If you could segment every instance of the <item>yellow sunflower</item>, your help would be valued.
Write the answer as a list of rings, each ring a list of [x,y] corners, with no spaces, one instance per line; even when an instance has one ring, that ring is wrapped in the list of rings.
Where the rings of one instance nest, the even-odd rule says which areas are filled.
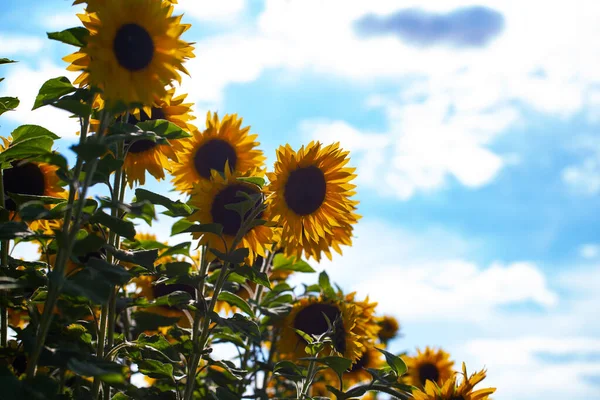
[[[233,242],[241,227],[242,220],[237,211],[226,208],[226,206],[238,203],[247,200],[243,197],[239,196],[237,192],[243,192],[249,195],[263,195],[259,186],[236,179],[241,175],[230,172],[227,167],[223,175],[212,169],[212,180],[201,180],[192,194],[189,203],[198,209],[188,218],[192,221],[196,221],[202,224],[218,223],[223,227],[222,238],[213,233],[193,234],[195,239],[200,239],[200,243],[224,253],[232,248]],[[248,264],[252,264],[257,255],[264,257],[266,251],[270,250],[273,244],[273,229],[264,225],[258,225],[248,230],[239,242],[235,248],[249,248]],[[268,221],[269,217],[267,211],[261,211],[257,217]],[[215,257],[210,253],[208,257],[211,262]],[[254,210],[249,210],[246,215],[247,216]]]
[[[453,367],[454,363],[450,358],[450,355],[441,349],[436,350],[426,346],[425,351],[417,350],[417,355],[413,357],[408,356],[404,358],[408,369],[407,383],[411,384],[416,387],[423,388],[427,381],[432,381],[439,385],[443,384],[454,375]]]
[[[412,391],[413,396],[415,400],[488,400],[490,395],[497,390],[494,388],[489,388],[474,390],[475,385],[481,382],[486,376],[485,369],[468,377],[465,364],[463,362],[462,367],[462,382],[458,386],[456,375],[446,381],[441,387],[431,381],[427,381],[424,389]]]
[[[9,219],[18,219],[17,211],[17,205],[13,200],[8,197],[8,193],[63,198],[67,198],[67,192],[64,188],[60,186],[60,180],[56,173],[58,167],[44,162],[21,160],[16,160],[11,162],[11,168],[3,169],[3,184],[5,195],[5,207],[9,212]],[[32,230],[45,229],[48,221],[42,220],[37,220],[29,223],[29,226]],[[4,144],[0,146],[0,152],[10,146],[10,138],[1,138]]]
[[[378,335],[380,340],[385,343],[391,340],[397,336],[400,329],[400,325],[396,318],[392,316],[384,316],[379,320],[379,324],[381,328]]]
[[[241,128],[242,120],[237,114],[227,115],[220,121],[217,113],[207,112],[206,128],[203,132],[195,131],[192,137],[186,140],[186,150],[179,155],[179,161],[174,164],[172,172],[174,185],[177,189],[188,194],[192,192],[195,182],[210,181],[212,169],[223,173],[227,163],[230,170],[236,173],[243,174],[261,169],[266,159],[262,151],[257,148],[260,143],[256,141],[258,135],[249,133],[250,127]]]
[[[159,144],[154,141],[141,139],[128,146],[123,166],[130,187],[137,183],[145,185],[145,174],[147,170],[157,181],[165,178],[164,170],[170,171],[172,161],[178,161],[178,155],[184,151],[185,145],[185,139],[177,139],[169,140],[169,144]],[[144,109],[136,109],[129,117],[129,124],[136,124],[141,121],[162,119],[172,122],[188,132],[196,128],[187,122],[195,118],[190,114],[192,103],[184,103],[186,94],[173,98],[175,89],[170,89],[165,98],[155,101],[153,107],[144,107]]]
[[[385,366],[385,360],[383,354],[376,349],[373,343],[367,346],[355,363],[343,375],[343,387],[346,390],[357,384],[370,381],[372,375],[366,371],[366,368],[372,368],[377,369]],[[335,387],[338,388],[339,379],[334,371],[330,369],[323,370],[323,382]]]
[[[97,4],[103,4],[105,0],[75,0],[72,5],[76,5],[85,3],[86,5],[86,9],[89,13],[94,11]],[[178,0],[163,0],[163,2],[170,4],[178,4]]]
[[[90,85],[101,89],[105,100],[110,104],[121,103],[152,104],[155,98],[163,98],[166,94],[165,86],[174,81],[181,81],[180,72],[188,74],[183,64],[185,59],[193,57],[193,46],[179,38],[191,25],[181,23],[181,16],[172,16],[174,6],[160,0],[104,0],[91,2],[86,13],[77,15],[90,33],[85,46],[75,53],[63,58],[64,61],[71,63],[67,69],[71,71],[82,71],[74,83],[81,86]]]
[[[279,355],[284,359],[296,359],[308,356],[305,352],[306,341],[294,329],[300,330],[310,335],[319,335],[325,333],[328,329],[327,321],[323,315],[324,313],[333,324],[339,316],[341,325],[336,328],[333,350],[354,362],[360,357],[365,348],[360,332],[364,329],[360,324],[360,309],[357,305],[338,300],[333,300],[312,297],[302,299],[295,303],[291,311],[282,323],[280,338],[276,344]],[[324,355],[330,350],[325,350]]]
[[[358,202],[351,199],[354,194],[355,185],[349,183],[355,178],[354,169],[345,167],[349,160],[348,153],[341,150],[338,143],[323,147],[319,142],[313,142],[296,152],[288,145],[278,148],[274,172],[267,175],[270,181],[268,191],[273,194],[270,203],[273,216],[282,226],[282,242],[287,255],[301,257],[302,253],[308,258],[312,257],[319,262],[322,252],[331,257],[329,248],[332,247],[341,253],[340,244],[351,244],[352,225],[356,223],[359,216],[354,213]]]

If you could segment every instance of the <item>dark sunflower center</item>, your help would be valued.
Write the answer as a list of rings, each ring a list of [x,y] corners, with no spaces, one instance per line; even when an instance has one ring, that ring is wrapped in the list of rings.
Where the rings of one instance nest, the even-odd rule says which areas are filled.
[[[168,284],[161,283],[152,286],[152,291],[155,298],[168,295],[177,291],[181,291],[189,293],[194,300],[196,296],[195,289],[191,286],[184,284],[179,283],[173,284]]]
[[[162,108],[154,107],[151,110],[151,117],[145,111],[141,110],[140,113],[140,121],[135,116],[131,114],[129,115],[127,123],[134,125],[138,123],[150,120],[165,119],[165,114]],[[151,140],[137,140],[129,147],[128,152],[136,154],[144,152],[155,148],[158,144]]]
[[[241,227],[242,219],[240,215],[237,211],[226,208],[227,205],[235,204],[247,200],[246,198],[237,194],[239,192],[243,192],[249,195],[259,194],[258,189],[254,189],[253,187],[241,184],[234,184],[227,187],[221,191],[214,197],[211,209],[211,215],[214,222],[222,225],[224,234],[232,236],[236,235],[240,228]],[[244,220],[248,217],[252,210],[248,210],[244,216]],[[262,215],[262,211],[257,217],[260,218]]]
[[[3,170],[3,181],[5,193],[11,193],[44,196],[45,188],[45,182],[44,175],[38,165],[28,162],[12,161],[12,168]],[[13,211],[17,210],[16,203],[11,199],[6,197],[5,205],[8,210]]]
[[[150,35],[146,29],[137,24],[132,23],[121,26],[116,33],[113,43],[113,50],[118,63],[124,68],[130,71],[138,71],[147,67],[152,61],[154,53],[154,44]]]
[[[459,396],[454,396],[449,400],[465,400],[463,396],[461,395],[457,395]]]
[[[429,380],[433,382],[437,382],[439,378],[439,371],[437,367],[433,364],[429,363],[423,363],[418,369],[420,378],[422,385],[425,385],[426,381]]]
[[[194,156],[194,164],[197,172],[203,177],[209,179],[211,176],[211,170],[216,170],[220,172],[224,172],[225,164],[228,160],[230,169],[235,170],[237,159],[237,155],[232,145],[225,141],[220,139],[212,139],[207,142],[197,150]]]
[[[367,365],[368,365],[369,361],[369,352],[365,351],[362,355],[357,361],[350,369],[350,372],[355,372],[359,371]]]
[[[294,321],[294,328],[302,331],[310,335],[320,335],[326,332],[329,328],[324,315],[326,315],[330,322],[333,324],[340,315],[340,311],[339,308],[331,304],[316,303],[308,306],[298,312]],[[345,350],[345,333],[342,324],[336,325],[336,334],[334,340],[334,346],[338,351],[343,353]]]
[[[326,183],[324,174],[317,166],[311,166],[300,168],[291,172],[284,189],[284,196],[287,206],[298,215],[307,215],[313,213],[322,205],[326,195]]]

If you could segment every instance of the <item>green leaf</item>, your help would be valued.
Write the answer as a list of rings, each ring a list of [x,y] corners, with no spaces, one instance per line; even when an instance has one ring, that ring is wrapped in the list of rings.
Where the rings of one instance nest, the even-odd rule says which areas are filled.
[[[190,252],[190,250],[191,242],[184,242],[176,245],[170,246],[169,245],[168,249],[161,254],[161,257],[165,257],[169,256],[180,255],[189,256]],[[146,247],[143,244],[142,247]]]
[[[88,117],[91,113],[92,109],[91,105],[85,102],[77,95],[73,95],[69,96],[65,96],[59,99],[52,103],[54,107],[70,112],[70,113],[83,118]]]
[[[314,339],[308,334],[298,329],[294,329],[296,333],[300,336],[309,344],[313,343],[314,341]]]
[[[134,251],[120,250],[113,247],[115,246],[105,246],[105,248],[119,260],[129,262],[134,264],[139,265],[152,270],[154,267],[154,263],[158,257],[158,249],[142,250]]]
[[[95,140],[88,140],[86,143],[74,145],[69,148],[76,153],[80,157],[85,161],[88,162],[101,157],[105,155],[109,151],[108,146],[99,142]]]
[[[14,109],[17,108],[20,103],[19,99],[14,97],[0,97],[0,115],[1,115],[6,112]]]
[[[128,271],[121,265],[111,264],[104,260],[99,258],[94,257],[90,257],[86,264],[87,269],[93,269],[97,271],[106,281],[114,285],[121,286],[127,284],[132,277],[132,274]]]
[[[230,292],[223,291],[219,293],[218,300],[224,301],[228,303],[233,306],[235,306],[243,311],[248,314],[251,318],[255,318],[255,315],[248,303],[243,299],[235,294]]]
[[[225,325],[229,327],[232,331],[247,335],[257,340],[260,340],[260,331],[258,326],[255,322],[240,314],[236,313],[230,318],[221,318],[220,322],[224,323]]]
[[[179,139],[189,137],[191,135],[187,133],[181,128],[175,124],[166,120],[159,119],[157,120],[150,120],[137,123],[137,127],[144,131],[153,132],[162,137],[169,139]]]
[[[171,277],[188,276],[192,266],[189,262],[170,262],[165,264],[166,276]]]
[[[66,202],[66,199],[62,198],[47,196],[39,196],[23,194],[11,193],[9,191],[8,196],[18,205],[33,201],[43,204],[57,204],[61,203]]]
[[[296,381],[304,379],[304,376],[301,369],[294,363],[290,361],[284,360],[286,361],[281,361],[276,363],[273,369],[273,373],[276,375],[279,375],[291,380]]]
[[[280,254],[276,254],[273,260],[273,271],[278,270],[285,270],[306,273],[312,273],[316,271],[305,261],[303,260],[298,260],[293,257],[287,258],[284,254],[278,253]]]
[[[135,228],[132,222],[123,220],[109,215],[101,211],[97,211],[90,220],[90,223],[98,223],[108,228],[112,231],[118,234],[131,240],[133,240],[136,233]]]
[[[231,252],[227,253],[223,253],[215,249],[211,248],[209,250],[214,254],[221,260],[235,265],[239,264],[243,264],[245,260],[249,254],[249,249],[245,248],[238,248]]]
[[[166,340],[164,336],[160,335],[153,335],[149,336],[143,333],[138,336],[137,343],[139,345],[143,345],[152,347],[160,351],[165,351],[171,348],[171,344]]]
[[[174,216],[189,216],[192,212],[191,208],[186,204],[178,200],[174,201],[166,197],[144,189],[136,189],[135,194],[137,201],[141,201],[146,200],[153,204],[157,204],[162,206],[166,208],[174,214]]]
[[[192,296],[187,292],[178,290],[168,294],[168,295],[158,297],[152,304],[158,306],[167,306],[171,307],[180,305],[189,304],[190,300],[192,300]]]
[[[265,183],[265,179],[260,177],[238,177],[237,180],[250,183],[258,186],[262,188],[263,187]]]
[[[115,384],[124,382],[124,368],[122,365],[109,361],[92,359],[83,361],[71,357],[67,363],[67,368],[79,375],[89,377],[96,377],[105,382]]]
[[[405,374],[407,370],[407,367],[403,360],[399,357],[382,349],[375,348],[385,356],[387,363],[392,370],[395,371],[398,376],[399,377]]]
[[[226,387],[219,386],[216,390],[216,394],[217,400],[240,400],[239,396],[233,393],[228,389]]]
[[[193,226],[194,226],[194,224],[185,219],[180,219],[173,224],[171,228],[171,236],[177,235],[178,234],[183,233],[189,228]]]
[[[0,223],[0,240],[10,240],[18,238],[24,238],[35,234],[27,227],[26,223],[13,221],[6,222]]]
[[[42,85],[36,98],[32,110],[33,110],[54,102],[63,96],[76,91],[76,88],[71,83],[69,79],[63,76],[63,77],[54,78],[47,81]]]
[[[123,160],[118,160],[110,153],[105,155],[99,160],[94,176],[93,182],[97,183],[100,182],[109,182],[110,175],[123,165]],[[104,146],[103,149],[107,149]]]
[[[15,63],[19,61],[12,60],[7,58],[0,58],[0,65],[5,64],[11,63]]]
[[[148,359],[138,361],[139,372],[152,378],[162,378],[166,377],[172,379],[173,379],[173,365],[164,363],[160,361]]]
[[[318,358],[303,358],[303,360],[314,361],[318,363],[326,365],[334,370],[341,379],[343,373],[349,370],[352,364],[351,360],[342,357],[330,356]]]
[[[80,298],[80,301],[84,302],[88,300],[95,304],[105,304],[113,291],[113,287],[110,283],[106,281],[104,276],[98,271],[92,268],[84,268],[64,281],[64,285],[63,290],[65,294]],[[48,277],[54,277],[54,274],[50,273]]]
[[[74,27],[58,32],[48,32],[46,36],[50,39],[59,41],[63,43],[79,47],[83,47],[86,45],[89,32],[86,28],[82,27]]]
[[[84,257],[93,253],[97,253],[105,243],[105,240],[98,236],[93,234],[89,234],[82,239],[76,241],[73,248],[73,255],[78,256],[82,256]]]
[[[233,279],[228,280],[233,280],[236,278],[235,274],[244,278],[241,280],[242,284],[245,280],[249,280],[255,283],[259,284],[268,288],[270,287],[270,282],[266,273],[262,273],[259,271],[254,269],[247,266],[236,266],[233,271],[234,273],[229,276]]]
[[[195,224],[191,225],[187,228],[179,233],[211,233],[221,236],[223,228],[221,224],[213,223],[207,224]]]
[[[14,146],[27,141],[29,145],[37,142],[41,139],[49,139],[52,141],[59,139],[59,136],[40,126],[36,125],[23,125],[18,127],[12,131],[11,135],[13,139],[11,146]]]

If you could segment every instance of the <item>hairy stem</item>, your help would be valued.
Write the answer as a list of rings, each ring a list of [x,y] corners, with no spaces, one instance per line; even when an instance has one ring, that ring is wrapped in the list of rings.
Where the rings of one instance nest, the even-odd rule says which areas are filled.
[[[2,289],[0,299],[0,346],[4,348],[7,346],[8,338],[8,314],[6,293]],[[2,240],[0,243],[0,267],[1,275],[4,275],[4,269],[8,269],[8,260],[9,240]],[[5,200],[3,176],[3,171],[0,167],[0,207],[5,208]]]

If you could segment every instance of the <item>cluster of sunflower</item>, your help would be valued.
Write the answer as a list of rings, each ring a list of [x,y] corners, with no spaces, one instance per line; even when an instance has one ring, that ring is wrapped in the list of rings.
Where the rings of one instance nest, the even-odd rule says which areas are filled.
[[[0,381],[10,399],[142,399],[339,398],[375,397],[381,392],[401,399],[438,400],[485,400],[495,389],[473,389],[485,376],[484,370],[468,377],[464,365],[460,382],[445,352],[428,349],[412,358],[385,350],[398,333],[399,325],[395,318],[376,315],[376,304],[332,285],[324,271],[315,285],[293,286],[294,274],[315,272],[306,260],[319,261],[352,244],[353,229],[359,218],[349,154],[338,145],[312,142],[295,151],[290,145],[280,146],[270,173],[256,137],[237,115],[207,114],[205,126],[197,127],[186,95],[175,92],[187,59],[194,57],[194,46],[180,37],[191,27],[173,14],[176,0],[76,0],[86,8],[79,18],[84,26],[47,34],[51,38],[78,48],[65,59],[68,70],[80,73],[73,83],[63,76],[47,81],[40,90],[33,107],[53,106],[67,111],[80,121],[79,142],[73,146],[75,166],[52,148],[58,136],[38,125],[23,125],[1,140],[0,154]],[[173,219],[169,244],[137,229],[155,220],[158,206]],[[160,181],[169,177],[182,202],[144,188],[148,174]],[[40,249],[32,261],[12,258],[12,251],[27,242]],[[218,356],[234,347],[237,356]],[[19,104],[7,100],[0,104],[15,108]],[[173,244],[182,234],[190,240]]]

